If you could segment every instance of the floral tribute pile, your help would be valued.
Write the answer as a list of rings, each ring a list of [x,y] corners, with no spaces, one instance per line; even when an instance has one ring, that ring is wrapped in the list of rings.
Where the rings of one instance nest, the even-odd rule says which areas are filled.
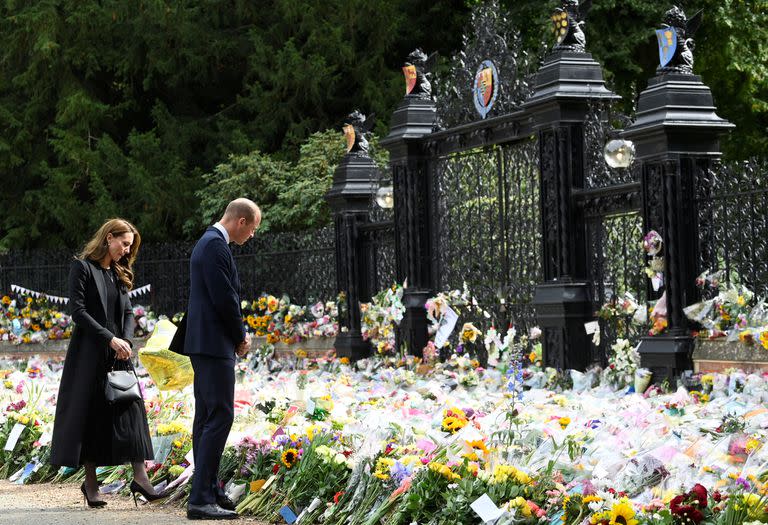
[[[334,337],[338,332],[338,310],[335,302],[318,302],[307,305],[293,304],[287,295],[280,298],[268,294],[264,294],[255,300],[242,302],[243,322],[249,332],[257,336],[265,336],[268,346],[277,343],[294,344],[312,338],[323,338]],[[34,296],[20,293],[12,293],[0,297],[0,340],[15,344],[36,343],[70,338],[73,326],[71,317],[59,308],[63,306],[49,300],[45,295]],[[153,332],[158,320],[166,318],[141,305],[135,305],[133,309],[135,324],[134,338],[144,338]],[[177,323],[181,314],[176,314],[172,319]]]
[[[73,326],[71,318],[67,313],[60,311],[61,305],[51,301],[44,295],[35,296],[19,293],[11,293],[0,297],[0,340],[15,344],[42,343],[70,338]],[[137,304],[133,309],[136,324],[135,328],[134,337],[139,338],[144,337],[152,333],[157,319],[156,315],[143,306]]]
[[[458,345],[449,349],[443,362],[428,347],[423,358],[378,356],[354,363],[334,358],[275,360],[256,353],[243,362],[236,389],[236,420],[219,472],[240,513],[280,523],[297,514],[300,523],[351,524],[444,524],[492,522],[499,524],[716,524],[767,523],[768,436],[767,377],[736,372],[689,377],[684,384],[666,393],[653,386],[641,393],[632,392],[634,375],[561,373],[539,367],[538,329],[522,334],[510,328],[504,333],[482,332],[469,323],[457,323]],[[52,468],[47,462],[61,362],[32,359],[26,362],[0,362],[0,475],[18,483],[81,481],[82,471]],[[139,370],[156,454],[148,469],[154,484],[170,494],[165,504],[184,504],[193,472],[190,435],[193,401],[191,387],[179,392],[161,392]],[[129,465],[98,469],[103,492],[121,492],[131,477]],[[481,367],[475,352],[487,351],[489,366]],[[620,362],[633,361],[622,345]]]

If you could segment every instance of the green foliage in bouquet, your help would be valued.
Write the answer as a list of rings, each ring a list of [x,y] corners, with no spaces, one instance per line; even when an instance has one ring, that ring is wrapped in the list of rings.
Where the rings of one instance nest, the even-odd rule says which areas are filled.
[[[27,388],[27,399],[12,403],[6,409],[7,418],[0,428],[0,476],[3,480],[26,466],[30,462],[39,463],[42,454],[39,440],[42,435],[42,416],[37,407],[42,390],[33,385]],[[5,450],[15,427],[22,430],[17,436],[16,441],[11,450]]]

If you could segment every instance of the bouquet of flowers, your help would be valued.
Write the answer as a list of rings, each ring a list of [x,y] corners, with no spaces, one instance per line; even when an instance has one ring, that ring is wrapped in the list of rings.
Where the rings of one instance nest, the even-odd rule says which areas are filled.
[[[623,388],[634,383],[635,373],[639,366],[640,362],[640,357],[636,348],[631,345],[630,341],[623,339],[618,339],[611,347],[612,352],[609,358],[608,365],[603,373],[603,378],[605,382],[616,388]]]
[[[373,299],[371,303],[362,303],[360,307],[362,318],[362,335],[364,339],[370,341],[378,355],[394,355],[395,351],[395,327],[400,324],[406,309],[402,303],[403,289],[401,285],[395,284],[388,288],[378,293]]]
[[[135,305],[133,308],[133,312],[135,324],[134,335],[135,338],[141,338],[149,336],[153,332],[159,317],[155,313],[141,305]]]
[[[315,337],[334,337],[338,331],[338,309],[336,303],[332,301],[324,303],[320,301],[307,305],[292,304],[288,296],[284,295],[279,299],[272,295],[265,294],[252,301],[242,301],[241,308],[246,329],[257,336],[266,336],[268,345],[280,342],[288,344],[300,342]]]
[[[757,300],[755,294],[745,286],[737,284],[738,278],[734,275],[731,281],[724,284],[720,282],[719,272],[712,274],[704,271],[697,279],[697,283],[705,290],[713,290],[717,292],[715,296],[686,307],[684,311],[689,319],[702,325],[704,329],[703,334],[711,339],[723,337],[730,341],[739,341],[747,345],[759,344],[768,350],[768,309],[762,300]]]

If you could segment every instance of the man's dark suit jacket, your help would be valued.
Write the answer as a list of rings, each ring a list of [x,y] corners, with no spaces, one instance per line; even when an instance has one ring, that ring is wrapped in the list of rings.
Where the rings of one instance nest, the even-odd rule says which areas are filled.
[[[190,261],[190,294],[187,313],[187,323],[184,344],[184,354],[189,355],[205,355],[213,357],[234,358],[236,345],[245,340],[245,332],[240,305],[240,283],[234,259],[222,233],[214,227],[209,227],[197,243],[192,253]]]

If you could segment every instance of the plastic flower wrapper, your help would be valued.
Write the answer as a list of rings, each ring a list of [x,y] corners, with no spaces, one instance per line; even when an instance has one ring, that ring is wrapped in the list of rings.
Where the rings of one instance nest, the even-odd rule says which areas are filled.
[[[158,322],[152,335],[148,340],[146,346],[139,351],[139,360],[149,373],[159,390],[180,390],[192,384],[194,375],[189,357],[172,352],[168,348],[176,330],[176,325],[165,319]]]
[[[642,245],[643,248],[649,255],[654,256],[660,253],[663,245],[663,241],[661,235],[654,230],[650,230],[643,238]]]
[[[621,474],[621,480],[616,484],[631,496],[635,496],[645,489],[655,486],[659,484],[670,475],[663,462],[652,455],[648,454],[643,456],[630,459]]]
[[[600,373],[599,367],[593,367],[585,372],[581,372],[576,370],[570,370],[570,372],[573,384],[573,390],[576,392],[583,392],[593,387],[598,381]]]
[[[603,372],[603,379],[609,384],[617,388],[622,388],[634,383],[634,375],[640,363],[640,357],[635,347],[626,339],[618,339],[611,347],[612,352],[609,358],[609,364]]]

